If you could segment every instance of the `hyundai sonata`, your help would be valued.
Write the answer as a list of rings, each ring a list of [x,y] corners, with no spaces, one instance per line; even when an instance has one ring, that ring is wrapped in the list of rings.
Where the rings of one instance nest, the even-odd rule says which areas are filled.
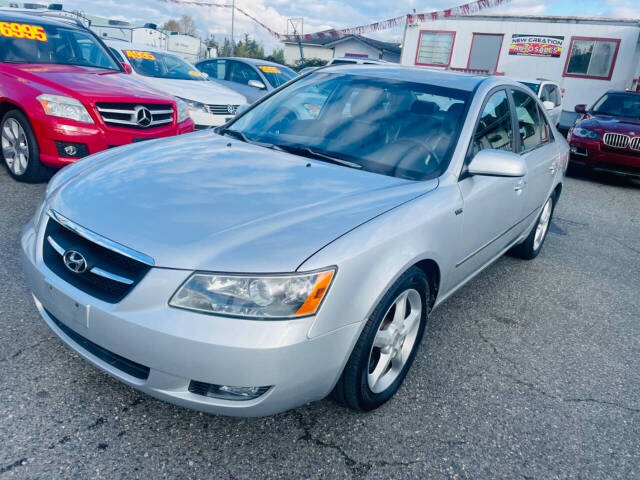
[[[504,78],[486,78],[394,66],[342,66],[320,69],[268,95],[220,129],[147,142],[97,154],[64,169],[49,182],[45,200],[21,236],[26,276],[38,309],[48,326],[68,345],[88,361],[127,384],[160,399],[208,412],[248,416],[272,414],[332,395],[338,401],[359,412],[374,409],[392,397],[402,383],[416,355],[430,311],[505,252],[530,260],[540,253],[561,191],[569,146],[551,123],[539,100],[525,86]]]

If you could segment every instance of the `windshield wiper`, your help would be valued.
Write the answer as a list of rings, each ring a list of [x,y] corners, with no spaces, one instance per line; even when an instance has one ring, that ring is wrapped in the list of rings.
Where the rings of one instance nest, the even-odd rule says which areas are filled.
[[[327,162],[356,169],[361,169],[362,165],[342,159],[321,151],[317,151],[309,147],[299,147],[287,145],[275,145],[272,147],[292,153]]]
[[[228,128],[224,128],[217,132],[221,135],[228,135],[247,143],[268,148],[273,148],[274,146],[273,144],[261,142],[250,139],[242,132],[237,130],[233,130]]]

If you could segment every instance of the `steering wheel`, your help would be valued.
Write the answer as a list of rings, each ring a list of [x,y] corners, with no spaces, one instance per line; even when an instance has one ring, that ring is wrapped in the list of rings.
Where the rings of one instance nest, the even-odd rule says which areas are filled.
[[[425,142],[424,141],[412,138],[405,138],[394,143],[393,145],[398,145],[407,144],[411,146],[416,147],[425,155],[420,155],[416,154],[414,149],[408,150],[409,153],[402,158],[393,169],[398,173],[398,170],[421,170],[425,167],[431,167],[434,163],[437,165],[441,164],[441,159],[434,149]],[[422,165],[416,165],[416,158],[422,162]]]

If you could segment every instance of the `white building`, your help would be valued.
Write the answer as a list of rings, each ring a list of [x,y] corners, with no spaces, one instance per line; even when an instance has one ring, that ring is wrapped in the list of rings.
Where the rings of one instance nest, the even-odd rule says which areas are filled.
[[[348,35],[340,38],[319,38],[302,41],[303,54],[305,59],[317,58],[323,60],[328,61],[333,58],[348,57],[368,58],[376,60],[383,60],[398,63],[400,60],[400,49],[399,45],[392,43],[380,41],[366,37],[357,35]],[[285,62],[290,65],[293,65],[300,60],[300,46],[298,42],[292,41],[284,41],[284,50]]]
[[[622,19],[528,16],[503,16],[476,15],[472,16],[456,16],[435,20],[425,19],[422,23],[407,24],[400,63],[407,65],[416,65],[431,68],[457,70],[483,74],[509,75],[521,79],[546,78],[558,83],[564,92],[564,110],[560,123],[564,129],[572,125],[577,115],[572,111],[576,104],[592,104],[607,90],[638,88],[640,81],[640,19]]]

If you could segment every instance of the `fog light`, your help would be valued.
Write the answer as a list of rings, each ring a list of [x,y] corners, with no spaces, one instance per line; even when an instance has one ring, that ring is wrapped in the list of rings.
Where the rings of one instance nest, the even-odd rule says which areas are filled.
[[[77,149],[75,145],[68,145],[64,147],[64,152],[69,156],[76,156],[77,152]]]
[[[272,387],[267,386],[263,387],[243,387],[220,385],[211,384],[192,380],[189,385],[189,391],[195,394],[212,398],[222,399],[226,400],[243,401],[251,400],[259,397],[268,391]]]

